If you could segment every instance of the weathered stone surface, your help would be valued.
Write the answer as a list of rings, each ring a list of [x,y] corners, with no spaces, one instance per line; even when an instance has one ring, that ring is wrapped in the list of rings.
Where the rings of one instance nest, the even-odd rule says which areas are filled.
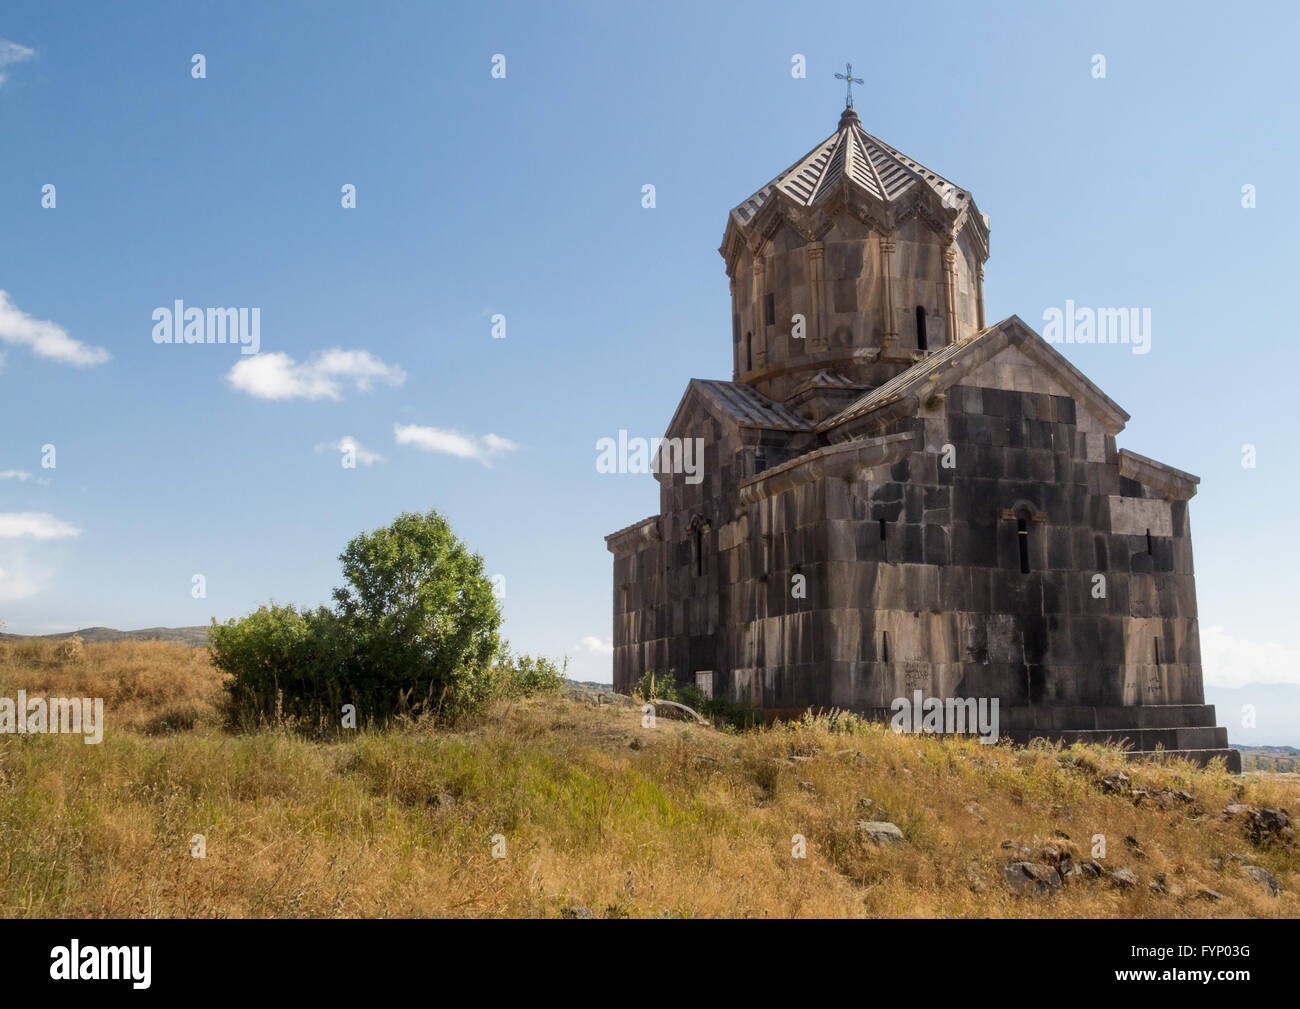
[[[1241,872],[1267,889],[1271,896],[1277,896],[1280,892],[1280,886],[1276,878],[1261,866],[1248,865],[1241,868]]]
[[[1011,890],[1019,896],[1042,896],[1058,892],[1063,888],[1063,881],[1058,871],[1051,866],[1025,861],[1018,861],[1007,864],[1002,867],[1003,876]]]
[[[1130,870],[1126,868],[1119,868],[1110,873],[1109,880],[1112,886],[1122,889],[1131,889],[1137,886],[1138,881],[1136,875]]]
[[[882,821],[872,821],[860,820],[857,825],[858,831],[872,841],[882,844],[887,844],[905,840],[905,836],[899,827],[893,823]]]
[[[888,718],[897,698],[998,701],[1000,735],[1022,743],[1037,737],[1074,742],[1130,741],[1136,753],[1241,762],[1204,698],[1188,506],[1198,478],[1116,446],[1128,415],[1017,317],[985,325],[982,278],[989,234],[971,196],[930,172],[906,167],[886,185],[827,168],[835,156],[880,145],[849,116],[798,172],[775,181],[732,210],[722,251],[732,286],[733,381],[691,380],[659,448],[659,513],[605,538],[614,556],[614,686],[625,693],[649,669],[779,716],[821,706]],[[944,730],[976,730],[954,703]],[[1162,791],[1137,798],[1163,805],[1180,800]],[[905,163],[881,146],[881,164]]]

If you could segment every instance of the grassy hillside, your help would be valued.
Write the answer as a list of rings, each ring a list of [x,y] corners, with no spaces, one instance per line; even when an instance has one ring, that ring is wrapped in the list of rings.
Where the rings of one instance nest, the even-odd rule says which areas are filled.
[[[0,641],[19,643],[26,640],[62,641],[77,636],[87,643],[132,640],[151,640],[182,643],[197,647],[206,646],[208,639],[208,626],[157,627],[128,631],[96,626],[73,631],[46,635],[21,635],[0,633]]]
[[[1014,749],[950,739],[896,735],[882,728],[827,717],[735,735],[666,719],[644,729],[637,708],[555,697],[496,704],[486,716],[448,731],[416,726],[334,742],[311,741],[277,729],[236,737],[217,727],[218,679],[201,651],[160,642],[92,643],[72,659],[55,642],[0,642],[0,693],[105,696],[109,726],[99,747],[65,736],[0,736],[0,915],[37,916],[663,916],[1297,916],[1300,912],[1300,853],[1292,840],[1252,840],[1239,820],[1219,816],[1231,802],[1300,811],[1300,782],[1181,766],[1127,766],[1131,789],[1111,792],[1103,780],[1125,766],[1116,752],[1098,749]],[[1107,836],[1106,876],[1091,882],[1077,876],[1052,896],[1018,897],[1008,887],[1002,867],[1016,859],[1042,860],[1044,845],[1087,861],[1095,834]],[[879,844],[860,829],[859,821],[891,821],[903,839]],[[1234,855],[1271,873],[1283,888],[1277,897],[1249,875]],[[206,859],[190,857],[195,834],[206,835]],[[795,834],[806,837],[806,859],[791,857]],[[492,858],[493,835],[503,837],[505,858]],[[1135,886],[1119,887],[1121,867],[1133,872]]]

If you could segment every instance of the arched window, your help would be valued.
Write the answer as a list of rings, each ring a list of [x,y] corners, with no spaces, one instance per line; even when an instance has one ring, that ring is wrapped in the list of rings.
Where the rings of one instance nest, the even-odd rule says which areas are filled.
[[[916,318],[916,328],[917,348],[921,351],[926,351],[928,347],[926,327],[926,315],[924,307],[918,305],[915,312]]]
[[[1021,573],[1030,573],[1029,554],[1029,533],[1026,519],[1022,517],[1017,520],[1017,529],[1018,535],[1020,567]]]

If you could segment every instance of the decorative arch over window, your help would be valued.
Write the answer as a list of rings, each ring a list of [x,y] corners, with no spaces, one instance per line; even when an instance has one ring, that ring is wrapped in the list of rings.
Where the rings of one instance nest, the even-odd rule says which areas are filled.
[[[710,529],[710,524],[703,516],[696,514],[691,519],[687,527],[692,547],[693,568],[696,576],[703,576],[705,572],[706,537]]]
[[[1046,523],[1047,513],[1038,510],[1029,501],[1019,500],[1011,508],[1005,509],[999,514],[1002,519],[1016,522],[1019,569],[1023,575],[1032,572],[1032,559],[1035,552],[1033,527],[1037,524]]]

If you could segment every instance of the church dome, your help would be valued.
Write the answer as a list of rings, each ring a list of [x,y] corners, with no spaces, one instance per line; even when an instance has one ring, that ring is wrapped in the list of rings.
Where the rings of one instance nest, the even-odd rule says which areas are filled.
[[[988,257],[988,220],[977,208],[971,193],[865,131],[853,107],[845,107],[834,132],[779,175],[731,210],[720,250],[731,282],[734,379],[754,385],[762,393],[781,402],[796,394],[813,375],[826,370],[847,377],[854,385],[870,388],[887,381],[917,359],[978,332],[984,326],[983,267]]]

